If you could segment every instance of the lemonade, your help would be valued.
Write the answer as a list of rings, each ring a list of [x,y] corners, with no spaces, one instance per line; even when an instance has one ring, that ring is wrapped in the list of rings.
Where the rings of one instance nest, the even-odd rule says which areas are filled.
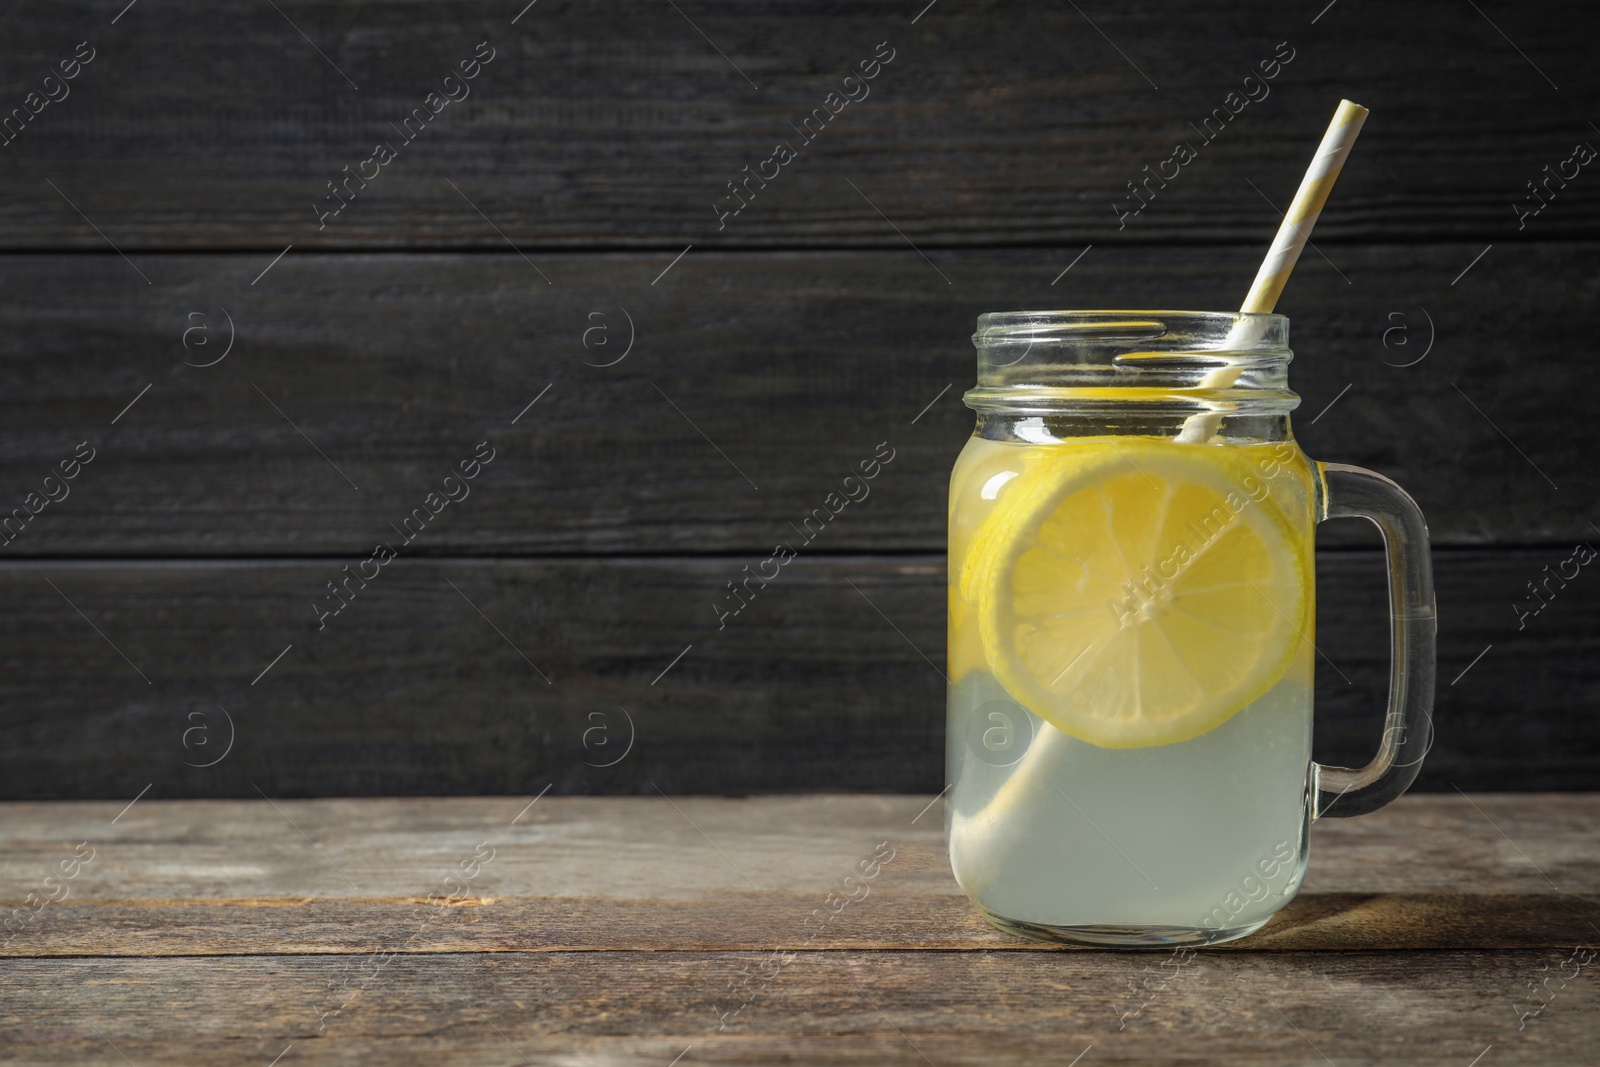
[[[1426,523],[1412,498],[1382,474],[1340,464],[1310,464],[1294,444],[1288,416],[1300,402],[1288,385],[1289,321],[1273,311],[1368,112],[1342,99],[1238,312],[1095,310],[989,312],[976,323],[977,385],[963,395],[979,422],[951,477],[949,543],[948,837],[953,873],[984,914],[1003,928],[1040,938],[1134,945],[1228,940],[1251,933],[1294,895],[1305,872],[1307,825],[1319,815],[1362,815],[1395,800],[1411,784],[1431,742],[1437,626]],[[1316,521],[1362,517],[1382,531],[1389,575],[1390,685],[1383,737],[1373,758],[1361,768],[1324,767],[1310,760]]]
[[[961,886],[993,921],[1023,932],[1124,944],[1237,937],[1266,921],[1297,889],[1304,871],[1313,671],[1315,472],[1285,430],[1278,439],[1219,436],[1197,444],[1131,433],[973,437],[956,464],[950,488],[948,773],[952,788],[947,814],[952,867]]]

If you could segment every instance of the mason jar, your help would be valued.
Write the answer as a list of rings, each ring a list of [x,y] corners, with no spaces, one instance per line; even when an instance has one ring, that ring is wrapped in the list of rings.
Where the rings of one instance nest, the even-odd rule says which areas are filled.
[[[1252,933],[1294,897],[1305,873],[1310,821],[1373,811],[1404,791],[1416,775],[1431,732],[1435,621],[1426,527],[1414,502],[1393,482],[1368,470],[1308,460],[1292,434],[1287,317],[1224,312],[1078,311],[985,313],[976,331],[978,384],[964,395],[977,423],[951,474],[949,512],[947,822],[950,861],[959,884],[986,918],[1011,932],[1048,939],[1138,945],[1225,941]],[[1311,760],[1315,625],[1315,525],[1341,515],[1367,517],[1384,535],[1389,573],[1392,668],[1386,727],[1372,762],[1359,770],[1321,766]]]

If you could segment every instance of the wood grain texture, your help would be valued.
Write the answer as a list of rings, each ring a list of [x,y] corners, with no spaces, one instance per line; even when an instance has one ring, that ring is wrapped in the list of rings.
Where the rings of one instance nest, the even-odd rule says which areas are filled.
[[[1029,950],[1033,945],[1000,932],[982,919],[963,896],[916,897],[890,885],[881,889],[871,915],[850,913],[821,930],[804,922],[831,888],[808,895],[782,891],[713,893],[692,901],[503,897],[467,898],[439,916],[423,894],[408,898],[311,899],[275,897],[194,901],[139,899],[54,905],[38,930],[5,946],[0,957],[131,956],[366,955],[376,950],[404,954],[702,950],[706,951],[939,950],[985,952]],[[1249,942],[1219,947],[1219,951],[1277,952],[1442,950],[1468,944],[1487,950],[1570,949],[1575,941],[1593,940],[1586,923],[1600,919],[1600,895],[1584,899],[1537,894],[1405,893],[1359,894],[1305,890]],[[468,842],[460,856],[473,856]]]
[[[17,1063],[269,1061],[287,1048],[307,1062],[609,1062],[665,1064],[692,1044],[695,1061],[723,1063],[1063,1063],[1084,1051],[1122,1063],[1465,1063],[1492,1044],[1503,1063],[1580,1063],[1596,1039],[1599,997],[1591,980],[1571,981],[1524,1027],[1528,983],[1560,968],[1600,909],[1600,851],[1594,847],[1600,795],[1409,796],[1365,818],[1315,824],[1307,883],[1293,909],[1256,937],[1161,970],[1169,954],[1068,950],[1005,936],[976,920],[943,860],[940,806],[919,795],[719,798],[504,798],[235,801],[0,804],[0,898],[12,905],[82,839],[97,853],[72,881],[73,896],[46,909],[0,952],[0,1056]],[[868,895],[833,918],[820,937],[803,938],[802,917],[883,840],[895,845]],[[435,918],[424,899],[488,840],[494,849],[457,904]],[[790,945],[799,953],[766,981],[756,971],[769,952]]]
[[[452,506],[407,550],[414,554],[767,553],[886,441],[895,454],[866,501],[839,517],[816,547],[835,552],[942,551],[949,469],[974,423],[958,396],[974,379],[971,332],[979,312],[1021,306],[1235,306],[1258,250],[1205,246],[1178,250],[1096,248],[1054,287],[1051,282],[1079,251],[938,252],[951,288],[916,253],[689,254],[653,287],[670,256],[576,255],[549,260],[550,287],[518,256],[303,256],[294,251],[252,287],[269,256],[143,256],[153,289],[116,256],[43,256],[0,259],[0,443],[0,505],[16,508],[81,441],[98,450],[63,502],[49,505],[0,551],[13,557],[367,554],[487,439],[498,453],[460,506]],[[1571,543],[1592,536],[1587,507],[1600,491],[1585,427],[1592,383],[1579,354],[1600,329],[1593,243],[1497,246],[1456,286],[1449,284],[1478,250],[1452,245],[1341,248],[1304,262],[1283,310],[1293,318],[1299,437],[1314,458],[1367,465],[1395,478],[1419,499],[1437,545]],[[1330,525],[1324,544],[1372,544],[1372,536]],[[1508,354],[1531,346],[1550,356],[1533,375]]]
[[[8,830],[0,880],[0,905],[15,908],[80,840],[94,850],[62,900],[49,905],[0,948],[5,957],[355,953],[554,952],[581,950],[951,950],[981,952],[1057,950],[987,926],[952,879],[944,852],[943,809],[928,798],[822,795],[744,800],[564,797],[420,800],[218,801],[143,801],[111,825],[121,803],[11,803],[0,810]],[[1307,885],[1267,928],[1223,952],[1305,952],[1309,950],[1560,949],[1587,938],[1587,923],[1600,917],[1600,873],[1594,792],[1469,797],[1412,795],[1378,816],[1316,824]],[[894,849],[862,899],[821,923],[812,910],[884,840]],[[489,856],[473,877],[446,888],[442,881],[475,857]],[[426,901],[458,888],[463,898],[444,908]]]
[[[728,992],[764,955],[699,953],[404,957],[369,979],[349,1007],[319,1030],[319,1012],[332,1011],[353,971],[326,957],[5,961],[4,1063],[121,1063],[210,1064],[226,1057],[263,1065],[292,1045],[284,1062],[508,1065],[533,1062],[666,1064],[692,1046],[683,1064],[1069,1064],[1086,1049],[1114,1063],[1342,1067],[1378,1063],[1461,1067],[1492,1044],[1497,1062],[1525,1064],[1584,1063],[1596,1038],[1597,993],[1581,980],[1519,1034],[1517,1024],[1524,982],[1558,966],[1567,951],[1217,955],[1191,966],[1121,1032],[1118,1016],[1139,1006],[1143,958],[1107,953],[803,953],[723,1033],[718,1020],[737,1003]]]
[[[943,803],[933,795],[821,794],[730,798],[653,792],[645,797],[540,796],[393,798],[170,800],[160,798],[0,803],[0,900],[13,900],[80,840],[106,851],[74,881],[70,901],[98,908],[159,901],[209,907],[272,900],[312,903],[419,902],[485,840],[496,853],[470,881],[471,906],[536,899],[636,904],[824,895],[885,839],[898,850],[877,885],[922,901],[960,895],[943,856]],[[1306,892],[1338,896],[1440,896],[1454,891],[1521,900],[1591,894],[1600,888],[1599,793],[1468,794],[1409,794],[1371,816],[1315,822]],[[627,947],[624,940],[599,929],[588,933],[587,947]],[[975,943],[1043,947],[1037,942],[985,935]],[[734,928],[705,934],[723,944],[748,944]],[[973,927],[946,946],[971,945]],[[870,911],[863,902],[838,921]]]
[[[739,559],[540,561],[396,560],[319,632],[312,602],[345,561],[15,564],[0,571],[6,603],[0,727],[6,738],[0,781],[8,797],[128,797],[153,781],[160,796],[328,795],[533,792],[553,781],[558,792],[608,793],[755,792],[783,790],[937,791],[944,769],[944,564],[941,557],[816,557],[801,558],[721,631],[712,599],[742,564]],[[1422,771],[1421,789],[1587,789],[1600,782],[1600,739],[1593,717],[1576,711],[1595,703],[1592,663],[1600,630],[1594,599],[1575,586],[1519,632],[1510,599],[1547,553],[1441,553],[1436,564],[1442,630],[1436,742]],[[1373,553],[1329,553],[1320,562],[1317,758],[1353,766],[1366,762],[1379,737],[1388,673],[1382,564]]]
[[[1261,194],[1286,203],[1338,96],[1354,92],[1374,112],[1318,238],[1514,237],[1524,185],[1593,134],[1581,105],[1597,87],[1585,44],[1600,27],[1593,9],[1545,0],[1486,17],[1443,0],[1401,5],[1347,0],[1325,15],[1264,3],[1071,5],[943,4],[919,18],[917,3],[761,5],[725,0],[678,5],[546,0],[512,24],[521,5],[485,2],[226,4],[145,5],[110,24],[115,11],[80,1],[7,11],[2,64],[17,73],[4,106],[12,108],[85,38],[99,51],[60,103],[46,105],[5,150],[0,240],[7,248],[105,247],[63,194],[122,248],[501,246],[494,227],[524,247],[851,244],[902,247],[893,226],[926,245],[1219,239],[1264,244],[1279,218]],[[895,53],[860,103],[848,104],[809,145],[794,130],[881,41]],[[409,144],[396,129],[481,41],[495,50],[495,60]],[[712,202],[783,140],[800,152],[740,216],[721,229]],[[1169,158],[1181,140],[1200,152],[1121,233],[1113,201],[1130,202],[1125,186]],[[385,141],[399,154],[321,231],[312,205]],[[1534,225],[1550,233],[1600,234],[1596,199],[1567,189]],[[1286,40],[1294,55],[1255,104],[1227,100]],[[1226,104],[1241,112],[1207,145],[1196,126]]]

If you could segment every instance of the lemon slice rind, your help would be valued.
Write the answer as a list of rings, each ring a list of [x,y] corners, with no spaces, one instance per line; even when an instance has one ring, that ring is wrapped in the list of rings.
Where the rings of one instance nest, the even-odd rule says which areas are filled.
[[[1310,568],[1294,529],[1270,498],[1251,499],[1240,488],[1251,470],[1229,447],[1123,439],[1109,450],[1046,449],[1023,468],[972,538],[960,578],[960,594],[977,608],[983,652],[994,675],[1014,699],[1068,735],[1104,748],[1135,748],[1178,743],[1213,730],[1266,692],[1288,669],[1305,639]]]

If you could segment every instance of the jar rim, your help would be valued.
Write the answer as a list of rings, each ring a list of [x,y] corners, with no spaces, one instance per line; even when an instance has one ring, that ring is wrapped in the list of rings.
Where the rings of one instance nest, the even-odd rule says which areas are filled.
[[[977,386],[965,394],[967,404],[977,410],[1021,414],[1119,409],[1133,405],[1144,411],[1227,411],[1239,413],[1286,413],[1298,405],[1298,397],[1288,389],[1286,370],[1294,355],[1288,346],[1289,318],[1277,313],[1120,309],[992,312],[980,315],[973,339],[978,359]]]
[[[1205,311],[1174,309],[1078,309],[1070,310],[1027,310],[980,313],[972,341],[977,347],[1019,340],[1046,340],[1098,342],[1144,342],[1182,336],[1184,349],[1201,351],[1225,347],[1239,351],[1240,326],[1251,324],[1253,340],[1246,348],[1271,350],[1287,346],[1289,317],[1275,312]]]

